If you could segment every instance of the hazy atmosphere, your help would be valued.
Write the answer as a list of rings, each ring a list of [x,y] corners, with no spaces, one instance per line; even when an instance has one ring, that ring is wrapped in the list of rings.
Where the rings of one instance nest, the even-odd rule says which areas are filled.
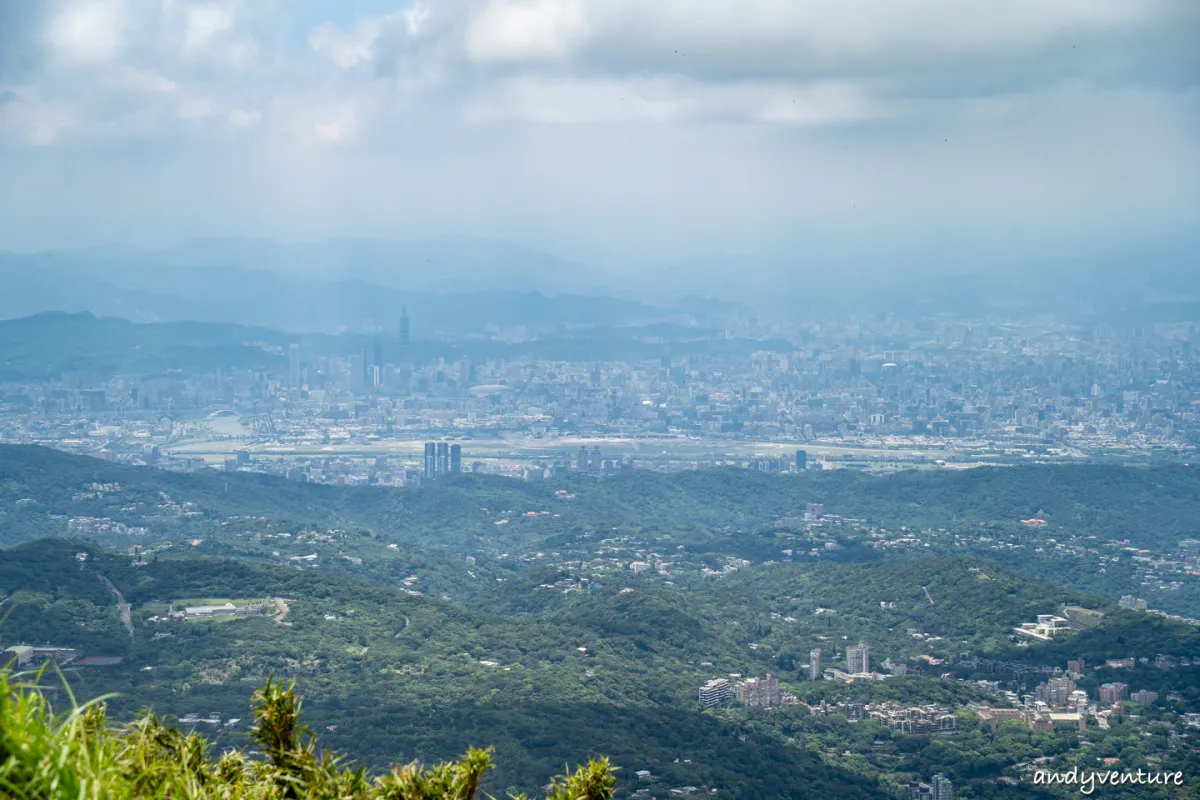
[[[198,237],[425,239],[461,235],[512,242],[592,266],[633,271],[719,257],[799,271],[848,266],[914,268],[1157,251],[1195,253],[1200,195],[1200,6],[1188,0],[975,3],[929,0],[906,4],[719,0],[704,3],[560,0],[417,3],[276,1],[187,3],[170,0],[12,1],[0,8],[0,248],[25,252],[113,244],[159,247]]]

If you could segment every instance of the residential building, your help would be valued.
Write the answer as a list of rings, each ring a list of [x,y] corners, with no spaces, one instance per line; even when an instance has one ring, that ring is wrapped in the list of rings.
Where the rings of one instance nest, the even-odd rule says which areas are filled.
[[[699,688],[699,701],[705,708],[714,707],[734,696],[734,689],[726,678],[718,678],[710,680]]]
[[[781,704],[781,695],[778,680],[768,673],[764,678],[752,677],[740,682],[736,688],[736,697],[739,702],[751,707],[774,707]]]
[[[1071,694],[1076,688],[1074,681],[1069,677],[1052,677],[1045,683],[1038,685],[1035,690],[1036,699],[1052,707],[1067,707]]]
[[[424,446],[424,464],[423,477],[427,480],[433,480],[436,476],[436,444],[432,442],[426,442]]]
[[[1128,684],[1117,682],[1106,683],[1101,685],[1099,691],[1100,701],[1111,704],[1128,698]]]
[[[439,477],[449,474],[450,468],[449,445],[445,442],[438,442],[436,445],[436,476]]]
[[[868,646],[864,643],[847,647],[846,653],[847,671],[850,675],[865,674],[870,672],[869,665],[869,653]]]
[[[933,785],[918,781],[914,781],[907,784],[907,796],[909,800],[933,800]]]

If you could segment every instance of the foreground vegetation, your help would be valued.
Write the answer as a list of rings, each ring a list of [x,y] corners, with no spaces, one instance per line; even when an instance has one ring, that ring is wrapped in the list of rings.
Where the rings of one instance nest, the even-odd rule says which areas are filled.
[[[296,798],[354,800],[471,800],[479,795],[492,768],[491,751],[472,748],[460,760],[426,768],[416,761],[374,778],[328,751],[320,752],[315,735],[300,720],[301,703],[293,688],[271,679],[253,695],[255,723],[250,734],[257,750],[228,749],[213,760],[213,745],[195,732],[186,734],[149,712],[120,728],[108,725],[105,704],[99,701],[72,707],[65,713],[56,715],[40,687],[0,670],[0,795],[27,800],[58,798],[136,798],[255,799]],[[616,780],[608,759],[598,759],[550,782],[546,800],[611,800]]]

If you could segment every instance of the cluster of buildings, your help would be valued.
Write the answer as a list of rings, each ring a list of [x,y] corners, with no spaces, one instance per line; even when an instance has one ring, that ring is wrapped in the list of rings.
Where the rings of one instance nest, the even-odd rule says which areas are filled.
[[[510,356],[437,357],[416,352],[406,323],[387,334],[346,334],[341,354],[299,342],[282,347],[259,342],[265,366],[167,370],[114,375],[83,368],[0,382],[0,440],[36,442],[142,463],[175,463],[177,443],[208,434],[288,445],[420,441],[432,434],[479,439],[521,436],[551,444],[557,439],[644,437],[790,443],[800,452],[747,454],[740,462],[754,469],[779,471],[817,467],[806,448],[830,444],[873,451],[881,461],[922,462],[935,458],[912,450],[938,450],[939,458],[969,463],[1111,454],[1127,457],[1191,453],[1200,439],[1196,325],[1156,325],[1123,334],[1103,325],[1086,328],[1055,324],[913,323],[889,318],[833,324],[746,325],[737,332],[743,345],[758,339],[762,346],[710,346],[725,334],[697,328],[694,337],[661,341],[661,355],[623,360],[547,359],[513,348]],[[644,455],[638,466],[669,469],[706,465],[712,458]],[[443,350],[480,351],[472,342],[444,343]],[[818,458],[831,463],[848,456],[825,454]],[[590,447],[586,469],[598,469]]]
[[[432,480],[450,474],[462,473],[462,450],[460,444],[450,444],[446,442],[425,442],[424,447],[424,453],[422,477],[427,480]]]
[[[261,615],[269,609],[265,603],[244,603],[235,605],[232,601],[221,604],[215,604],[185,607],[181,609],[173,609],[162,615],[155,615],[149,618],[149,622],[156,622],[197,619]]]
[[[861,642],[847,647],[845,653],[845,670],[826,666],[824,655],[820,648],[815,648],[810,651],[807,672],[810,680],[836,680],[849,683],[859,680],[882,680],[887,677],[884,673],[899,677],[908,674],[908,667],[902,663],[894,663],[889,657],[880,664],[881,672],[871,671],[869,646],[865,643]],[[818,609],[816,613],[837,613],[828,609]]]
[[[1018,695],[1014,692],[1002,692],[1013,704],[1007,708],[979,706],[975,710],[980,719],[994,730],[999,723],[1007,719],[1018,719],[1035,731],[1049,732],[1058,727],[1071,727],[1085,731],[1089,716],[1095,718],[1100,727],[1107,728],[1110,715],[1123,716],[1126,700],[1142,704],[1152,704],[1158,701],[1158,692],[1144,689],[1131,692],[1127,683],[1113,680],[1099,684],[1096,698],[1090,698],[1086,690],[1075,683],[1086,675],[1087,665],[1081,660],[1069,660],[1066,668],[1041,668],[1047,679],[1036,685],[1032,693]],[[1000,662],[986,662],[980,659],[959,659],[958,665],[1009,670],[1011,666]],[[1138,661],[1131,659],[1110,659],[1103,665],[1104,669],[1131,669]]]
[[[766,708],[797,704],[797,699],[792,695],[781,691],[777,678],[768,673],[765,677],[751,677],[742,679],[740,675],[734,674],[726,678],[711,679],[701,686],[698,693],[700,704],[706,708],[715,707],[732,700],[749,707]]]
[[[1007,720],[1018,720],[1026,724],[1032,731],[1049,733],[1058,728],[1071,728],[1081,730],[1086,730],[1088,715],[1087,709],[1068,711],[1055,711],[1047,709],[1038,709],[1021,706],[1014,708],[1002,708],[980,707],[975,710],[982,723],[989,725],[994,732],[1000,722]]]
[[[917,734],[941,734],[946,735],[957,733],[959,729],[957,716],[949,708],[935,704],[919,706],[907,706],[891,703],[863,703],[848,699],[840,699],[832,704],[822,700],[819,704],[808,706],[811,714],[823,716],[839,714],[851,721],[873,718],[894,731]]]
[[[953,800],[953,789],[952,782],[941,773],[933,776],[929,784],[918,781],[911,782],[906,785],[909,800]]]

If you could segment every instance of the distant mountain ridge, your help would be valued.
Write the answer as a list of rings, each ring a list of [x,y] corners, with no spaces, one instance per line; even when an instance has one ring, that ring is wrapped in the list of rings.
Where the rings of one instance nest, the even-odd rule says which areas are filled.
[[[96,375],[150,375],[168,372],[197,373],[229,368],[280,369],[286,364],[285,348],[298,342],[307,353],[344,356],[379,347],[386,363],[427,362],[438,358],[484,360],[528,357],[555,360],[622,360],[657,359],[665,353],[747,354],[762,350],[785,352],[793,347],[786,341],[720,337],[717,329],[669,322],[624,326],[602,324],[573,328],[560,324],[534,338],[511,342],[465,329],[445,331],[441,338],[414,319],[412,339],[402,352],[397,331],[385,329],[382,334],[289,332],[267,327],[191,320],[135,322],[123,317],[98,316],[89,311],[45,311],[26,317],[0,320],[0,380],[40,379],[67,371],[85,370]],[[595,311],[592,297],[547,298],[535,296],[524,299],[543,317],[580,308],[575,320]],[[498,293],[480,293],[438,299],[471,322],[487,312],[481,307]],[[513,313],[523,299],[518,297],[505,313]]]
[[[698,320],[750,308],[775,321],[874,313],[916,317],[947,313],[969,318],[1053,317],[1062,321],[1140,323],[1196,321],[1200,307],[1200,242],[1193,237],[1155,240],[1115,249],[1098,242],[1087,248],[971,248],[953,241],[919,250],[893,249],[825,232],[786,243],[763,243],[757,252],[710,254],[670,264],[647,264],[596,248],[577,250],[573,259],[502,241],[459,236],[400,241],[351,237],[294,243],[248,238],[196,239],[158,250],[111,246],[24,255],[0,253],[0,280],[10,290],[0,297],[0,317],[22,316],[46,310],[84,311],[142,321],[200,319],[313,331],[357,326],[366,319],[391,326],[400,306],[408,305],[415,324],[470,330],[490,325],[629,324],[662,321],[681,314]],[[588,299],[564,303],[563,297]]]
[[[118,316],[141,322],[196,320],[266,326],[296,331],[330,331],[344,328],[358,329],[367,319],[386,329],[394,329],[405,307],[415,329],[483,332],[488,327],[527,327],[532,329],[578,325],[623,325],[685,320],[689,310],[662,308],[616,297],[578,294],[547,294],[527,288],[489,288],[489,283],[457,273],[452,279],[390,276],[377,265],[351,270],[347,264],[337,265],[338,273],[323,277],[286,275],[280,271],[234,263],[169,265],[144,255],[144,261],[112,261],[119,256],[107,250],[98,262],[57,254],[35,255],[0,254],[0,282],[9,289],[0,298],[0,318],[15,318],[47,311],[90,312],[99,316]],[[710,310],[690,299],[688,305],[706,314]],[[382,282],[368,280],[372,274]]]

